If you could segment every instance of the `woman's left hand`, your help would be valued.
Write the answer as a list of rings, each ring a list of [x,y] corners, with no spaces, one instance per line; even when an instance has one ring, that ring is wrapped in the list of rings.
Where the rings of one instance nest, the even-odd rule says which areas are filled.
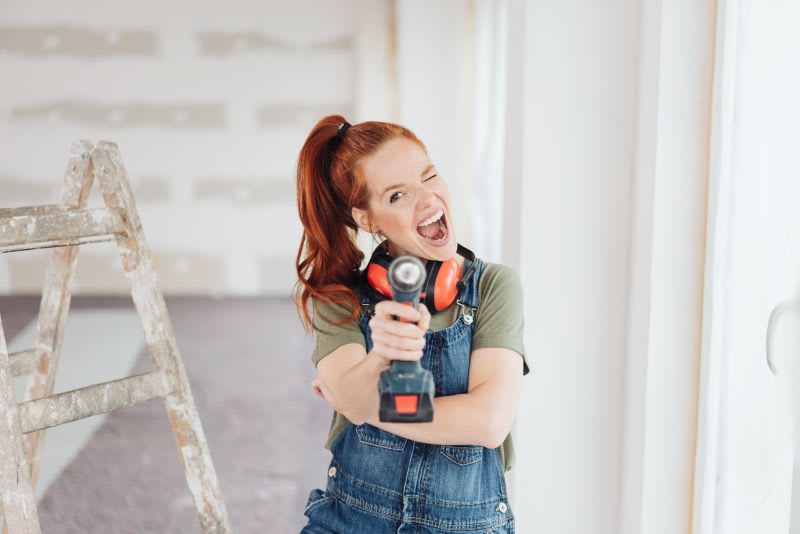
[[[332,394],[327,386],[326,386],[319,376],[312,381],[310,385],[315,394],[321,397],[336,411],[338,411]]]

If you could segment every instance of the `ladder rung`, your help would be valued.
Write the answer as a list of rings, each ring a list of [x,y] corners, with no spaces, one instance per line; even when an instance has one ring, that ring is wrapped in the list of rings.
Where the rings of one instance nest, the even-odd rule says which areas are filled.
[[[10,366],[12,376],[21,376],[28,375],[36,371],[37,366],[35,349],[28,350],[11,353],[9,354]]]
[[[28,433],[60,425],[95,415],[106,413],[122,408],[135,405],[156,398],[163,398],[170,392],[161,370],[94,385],[23,403],[18,406],[23,433]]]
[[[38,214],[29,212],[8,217],[4,217],[0,213],[0,248],[35,243],[58,241],[70,241],[83,238],[120,233],[125,231],[121,210],[114,208],[100,208],[94,209],[45,211]]]
[[[53,213],[67,211],[68,207],[61,204],[53,204],[51,205],[40,205],[9,208],[0,208],[0,219],[15,217],[23,215],[40,215],[48,213]]]

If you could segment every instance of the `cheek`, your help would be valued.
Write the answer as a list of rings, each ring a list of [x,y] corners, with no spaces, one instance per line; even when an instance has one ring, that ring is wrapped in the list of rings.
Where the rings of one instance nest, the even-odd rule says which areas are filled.
[[[390,209],[375,210],[373,219],[377,225],[388,238],[392,236],[388,234],[396,234],[408,230],[413,224],[413,209],[406,209],[406,207],[401,207],[397,206]]]
[[[372,221],[384,234],[388,231],[391,231],[394,226],[396,226],[395,217],[393,217],[390,211],[382,207],[372,209]]]
[[[437,195],[442,197],[449,201],[450,197],[450,192],[445,180],[440,180],[433,189],[433,190]]]

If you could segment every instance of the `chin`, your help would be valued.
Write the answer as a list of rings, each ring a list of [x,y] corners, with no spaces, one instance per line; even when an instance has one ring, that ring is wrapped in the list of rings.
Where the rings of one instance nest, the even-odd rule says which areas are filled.
[[[428,259],[440,261],[446,261],[456,256],[457,252],[457,242],[453,236],[445,246],[439,247],[434,247],[428,246],[424,255]]]

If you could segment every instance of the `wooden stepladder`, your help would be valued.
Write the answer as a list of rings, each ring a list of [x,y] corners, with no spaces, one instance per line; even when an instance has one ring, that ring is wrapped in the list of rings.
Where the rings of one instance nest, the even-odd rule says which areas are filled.
[[[95,146],[85,140],[72,143],[59,204],[28,207],[0,209],[0,252],[52,247],[39,311],[37,342],[33,349],[9,354],[0,319],[0,490],[5,518],[5,529],[13,534],[39,533],[40,529],[34,493],[44,429],[158,398],[164,400],[190,491],[197,509],[201,526],[205,533],[229,533],[231,529],[213,465],[166,307],[155,273],[125,169],[116,143],[100,142]],[[143,326],[145,340],[155,371],[52,395],[71,295],[70,288],[74,275],[79,245],[102,240],[116,240],[135,306]],[[87,199],[95,177],[101,188],[105,208],[86,209]],[[30,375],[26,401],[17,403],[13,387],[13,376]]]

